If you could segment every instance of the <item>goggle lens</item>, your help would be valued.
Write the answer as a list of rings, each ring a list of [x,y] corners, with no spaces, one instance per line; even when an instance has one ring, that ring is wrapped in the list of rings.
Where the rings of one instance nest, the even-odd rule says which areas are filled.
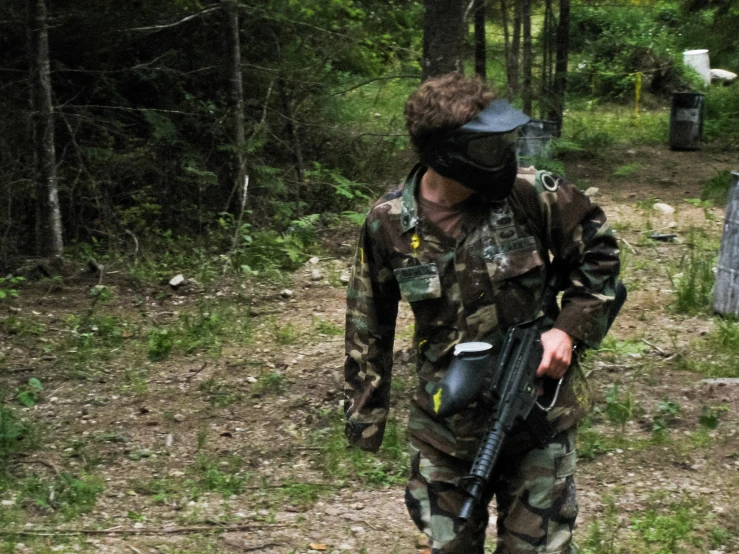
[[[505,161],[512,147],[515,148],[517,137],[517,131],[512,131],[507,133],[487,134],[471,138],[467,143],[466,150],[466,154],[469,160],[481,166],[492,168],[500,167]]]

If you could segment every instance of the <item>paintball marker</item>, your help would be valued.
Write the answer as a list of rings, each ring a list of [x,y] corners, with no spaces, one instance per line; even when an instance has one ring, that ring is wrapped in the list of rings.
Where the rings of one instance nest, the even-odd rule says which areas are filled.
[[[556,384],[556,389],[546,402],[547,406],[541,404],[540,390],[543,380],[535,376],[544,351],[539,340],[544,329],[544,316],[509,329],[492,373],[488,370],[493,361],[490,355],[493,346],[483,342],[461,343],[455,348],[454,357],[444,378],[438,383],[432,393],[435,413],[440,417],[447,417],[457,412],[480,396],[486,377],[490,377],[489,389],[495,402],[487,431],[481,441],[469,475],[464,479],[465,501],[459,515],[459,523],[465,523],[481,500],[506,437],[516,422],[527,419],[530,415],[538,419],[532,429],[540,443],[544,443],[554,434],[546,419],[546,413],[555,405],[562,379]],[[626,288],[619,282],[608,319],[609,328],[626,299]],[[554,276],[548,283],[543,294],[542,302],[545,312],[556,300],[558,279]]]

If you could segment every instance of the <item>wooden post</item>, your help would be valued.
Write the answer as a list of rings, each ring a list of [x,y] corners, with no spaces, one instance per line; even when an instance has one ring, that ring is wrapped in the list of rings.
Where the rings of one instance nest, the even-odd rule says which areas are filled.
[[[739,316],[739,171],[732,172],[734,179],[727,204],[716,279],[714,297],[714,309],[717,313],[725,315]]]

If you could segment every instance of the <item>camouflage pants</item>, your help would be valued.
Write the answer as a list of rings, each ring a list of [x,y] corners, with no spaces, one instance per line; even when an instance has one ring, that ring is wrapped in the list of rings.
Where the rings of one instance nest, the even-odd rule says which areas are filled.
[[[425,445],[413,446],[411,475],[406,490],[406,504],[413,520],[420,530],[431,538],[432,554],[483,554],[486,530],[489,518],[487,506],[494,495],[497,503],[497,543],[496,554],[551,553],[569,554],[574,552],[571,542],[572,532],[578,511],[573,473],[576,465],[575,442],[575,428],[558,434],[545,448],[526,448],[522,451],[515,435],[509,438],[499,461],[484,503],[462,529],[455,529],[455,521],[465,497],[458,485],[460,478],[467,475],[471,463],[447,455]]]

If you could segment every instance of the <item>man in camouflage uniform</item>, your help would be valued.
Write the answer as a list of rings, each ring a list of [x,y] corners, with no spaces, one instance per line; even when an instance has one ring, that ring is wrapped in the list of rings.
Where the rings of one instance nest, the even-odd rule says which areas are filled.
[[[481,81],[454,74],[426,81],[407,101],[405,113],[412,143],[421,159],[401,187],[384,196],[373,206],[362,229],[348,293],[346,340],[346,433],[350,444],[373,452],[380,447],[388,414],[395,325],[399,299],[408,301],[414,313],[419,384],[411,403],[409,430],[412,452],[412,467],[405,500],[415,524],[431,538],[432,554],[483,554],[488,517],[487,504],[496,496],[498,553],[569,553],[577,506],[573,475],[575,468],[575,423],[585,414],[591,402],[582,372],[571,358],[574,343],[595,347],[605,334],[619,267],[617,244],[600,209],[563,178],[534,168],[518,169],[515,153],[515,130],[529,119],[503,101],[493,101],[493,94]],[[535,443],[525,421],[510,433],[481,507],[460,530],[454,526],[465,496],[459,480],[468,474],[491,411],[491,399],[485,396],[451,418],[435,418],[431,388],[444,376],[457,343],[484,340],[499,350],[508,327],[537,318],[547,273],[555,263],[566,282],[560,309],[553,319],[553,328],[541,335],[544,356],[537,373],[544,378],[564,379],[555,407],[546,415],[555,430],[545,447]],[[480,156],[491,156],[487,166]]]

